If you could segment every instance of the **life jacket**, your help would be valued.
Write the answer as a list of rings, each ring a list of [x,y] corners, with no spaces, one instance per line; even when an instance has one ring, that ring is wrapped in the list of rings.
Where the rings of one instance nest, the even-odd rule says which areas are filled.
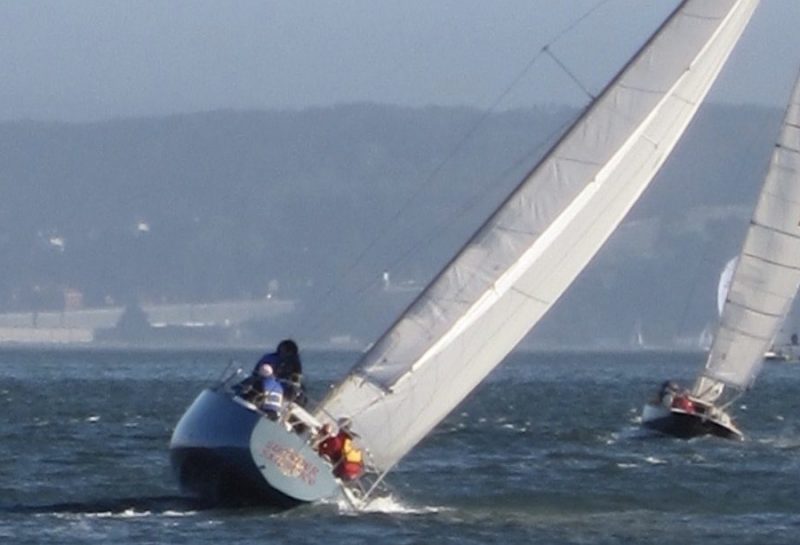
[[[677,396],[673,401],[672,406],[688,413],[692,413],[695,409],[694,404],[688,397],[684,396]]]
[[[344,461],[349,463],[362,464],[363,462],[363,457],[362,453],[359,449],[354,446],[352,440],[349,438],[345,438],[342,448],[342,456]]]
[[[261,410],[270,411],[278,413],[281,411],[283,402],[283,388],[276,380],[272,379],[270,380],[265,380],[263,384],[263,396],[260,404]]]

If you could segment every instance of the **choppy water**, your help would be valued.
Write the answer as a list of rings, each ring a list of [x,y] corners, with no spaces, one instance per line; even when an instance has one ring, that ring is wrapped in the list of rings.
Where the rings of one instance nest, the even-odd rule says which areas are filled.
[[[215,354],[180,352],[60,352],[0,351],[0,543],[303,543],[458,544],[485,543],[523,544],[540,543],[609,544],[613,543],[796,544],[800,537],[800,366],[770,364],[735,413],[749,440],[737,443],[711,438],[684,441],[646,436],[637,427],[638,410],[664,378],[690,379],[702,360],[698,354],[599,354],[559,353],[514,355],[389,476],[394,495],[365,513],[353,513],[336,504],[308,506],[280,513],[261,508],[207,509],[180,495],[169,471],[167,446],[172,427],[199,389],[220,372],[230,356],[251,363],[258,354]],[[314,390],[319,393],[351,365],[353,354],[305,353],[304,362]]]

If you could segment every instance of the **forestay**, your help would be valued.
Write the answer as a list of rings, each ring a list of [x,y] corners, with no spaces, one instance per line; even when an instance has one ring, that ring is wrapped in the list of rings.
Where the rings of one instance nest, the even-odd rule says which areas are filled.
[[[733,275],[716,336],[703,372],[694,387],[694,394],[712,402],[722,390],[717,385],[717,381],[742,391],[750,386],[760,370],[765,354],[790,309],[800,284],[800,79],[797,80],[784,118],[780,136],[772,155],[768,171]]]
[[[502,360],[550,308],[599,249],[651,181],[689,123],[747,23],[758,2],[754,0],[689,0],[682,2],[663,25],[457,255],[323,402],[318,411],[337,417],[348,415],[379,469],[388,470],[456,406]]]

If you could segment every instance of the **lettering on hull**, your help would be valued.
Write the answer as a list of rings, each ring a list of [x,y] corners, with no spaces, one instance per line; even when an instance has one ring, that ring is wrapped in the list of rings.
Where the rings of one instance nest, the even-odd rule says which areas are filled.
[[[263,458],[275,465],[282,474],[291,478],[298,478],[310,486],[313,486],[316,482],[319,468],[308,461],[300,454],[295,450],[271,441],[270,441],[261,449],[260,453]]]

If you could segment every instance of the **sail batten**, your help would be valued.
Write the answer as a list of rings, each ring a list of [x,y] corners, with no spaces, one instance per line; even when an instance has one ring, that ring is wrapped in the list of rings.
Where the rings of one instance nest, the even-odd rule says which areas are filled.
[[[727,301],[728,306],[729,305],[737,306],[744,310],[762,315],[766,317],[782,317],[781,313],[770,312],[753,306],[735,302],[736,301]]]
[[[800,271],[800,266],[796,264],[779,261],[751,253],[745,253],[746,257],[756,260],[764,264],[786,269],[797,271]],[[793,235],[774,229],[769,229],[772,233],[790,236],[794,238],[800,239],[800,235]]]
[[[779,138],[774,148],[763,184],[731,282],[730,294],[722,312],[719,329],[704,368],[695,384],[692,392],[709,402],[714,402],[722,393],[724,389],[708,387],[718,382],[741,392],[750,387],[761,369],[765,353],[776,336],[791,307],[800,285],[800,158],[796,151],[800,146],[800,75],[795,84],[785,113]]]
[[[559,140],[467,244],[357,364],[353,375],[346,377],[324,401],[321,408],[331,414],[350,416],[379,467],[387,470],[443,418],[515,347],[558,299],[603,244],[649,184],[689,124],[756,7],[758,0],[684,0],[567,132]],[[355,375],[364,376],[392,391],[379,401],[357,386]]]
[[[766,224],[753,221],[752,225],[759,227],[777,234],[793,238],[800,238],[800,234]],[[796,202],[791,204],[800,205],[800,202]],[[778,196],[776,195],[770,195],[773,196]]]

